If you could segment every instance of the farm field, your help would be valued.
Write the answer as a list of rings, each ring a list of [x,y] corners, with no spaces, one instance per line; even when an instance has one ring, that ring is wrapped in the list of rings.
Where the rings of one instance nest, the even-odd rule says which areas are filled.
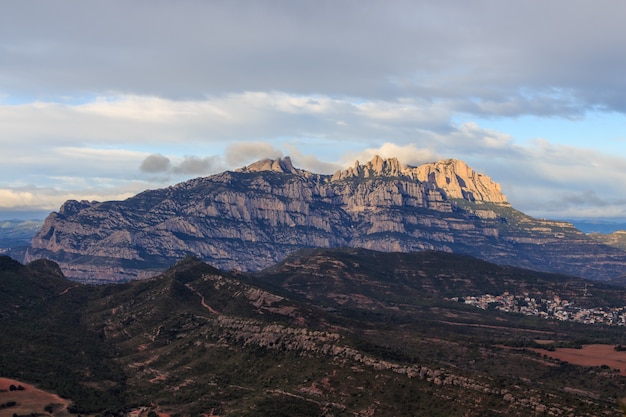
[[[585,345],[582,349],[568,348],[558,348],[553,351],[548,351],[544,349],[537,348],[529,349],[541,354],[556,359],[576,365],[592,367],[606,365],[613,369],[619,370],[621,375],[626,376],[626,351],[616,351],[613,345],[595,344]]]
[[[29,415],[33,414],[44,415],[64,416],[69,415],[67,408],[69,401],[62,398],[57,395],[39,389],[31,385],[16,380],[5,378],[0,378],[0,404],[4,404],[14,401],[17,405],[0,409],[0,417],[11,417],[15,414],[20,415]],[[10,390],[11,385],[24,387],[24,390]],[[47,407],[52,412],[46,412]]]

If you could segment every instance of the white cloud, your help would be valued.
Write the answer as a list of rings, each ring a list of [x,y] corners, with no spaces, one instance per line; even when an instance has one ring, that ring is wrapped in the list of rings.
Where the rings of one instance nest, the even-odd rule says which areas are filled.
[[[65,201],[72,199],[94,201],[124,200],[143,190],[136,183],[132,188],[127,184],[119,189],[91,189],[75,190],[71,192],[58,190],[53,188],[25,187],[17,189],[5,188],[0,188],[0,211],[20,209],[57,211]]]
[[[32,183],[70,192],[98,187],[113,189],[125,181],[141,180],[146,188],[158,187],[199,175],[208,175],[227,169],[238,168],[260,159],[291,155],[296,167],[327,174],[358,159],[364,162],[378,154],[384,157],[397,157],[404,163],[414,165],[442,158],[460,158],[502,184],[509,198],[523,210],[550,212],[559,205],[552,203],[555,188],[571,192],[578,186],[598,190],[598,195],[620,195],[619,184],[626,183],[622,175],[623,158],[556,144],[539,139],[527,146],[520,146],[511,135],[468,122],[455,126],[447,121],[456,112],[442,101],[431,109],[420,100],[371,101],[319,96],[299,96],[280,92],[268,93],[259,92],[228,95],[189,101],[158,99],[134,96],[74,104],[36,103],[28,105],[0,105],[0,125],[3,135],[0,141],[6,149],[0,169],[5,187],[17,187]],[[30,202],[36,207],[51,206],[35,199]]]
[[[283,153],[272,144],[265,142],[238,142],[227,147],[225,151],[225,157],[228,164],[232,167],[242,167],[258,160],[264,159],[266,158],[275,159],[283,156]]]
[[[394,157],[398,159],[401,164],[415,166],[430,162],[434,162],[442,158],[438,156],[432,149],[424,148],[420,148],[411,144],[402,146],[392,143],[385,143],[377,148],[367,148],[355,154],[349,154],[344,156],[344,165],[352,165],[356,159],[362,163],[370,161],[373,157],[377,155],[383,158],[390,158]]]

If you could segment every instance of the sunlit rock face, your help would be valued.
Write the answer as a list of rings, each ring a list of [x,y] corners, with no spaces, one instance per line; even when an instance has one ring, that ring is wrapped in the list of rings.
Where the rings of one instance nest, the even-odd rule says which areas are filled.
[[[406,252],[430,249],[469,254],[494,262],[542,270],[555,271],[597,279],[613,278],[626,271],[626,252],[606,247],[590,239],[567,223],[533,219],[511,208],[497,183],[458,160],[446,160],[414,167],[401,165],[396,158],[384,159],[377,156],[365,164],[360,163],[332,175],[322,175],[295,168],[289,158],[262,160],[236,171],[191,180],[163,189],[146,191],[126,200],[104,202],[68,201],[55,213],[50,214],[34,240],[25,261],[47,257],[58,262],[66,275],[72,279],[89,282],[116,281],[148,277],[191,254],[219,268],[252,271],[268,267],[298,249],[309,247],[360,247],[377,250]]]

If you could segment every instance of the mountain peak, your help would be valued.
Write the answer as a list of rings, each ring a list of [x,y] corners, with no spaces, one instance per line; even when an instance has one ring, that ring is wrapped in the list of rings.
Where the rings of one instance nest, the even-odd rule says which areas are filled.
[[[271,171],[275,172],[284,173],[298,174],[298,170],[295,169],[289,156],[282,158],[272,159],[266,158],[253,163],[245,167],[236,170],[236,172],[254,172]]]
[[[494,182],[487,176],[476,172],[462,160],[450,159],[425,164],[415,167],[402,165],[397,158],[383,158],[377,155],[370,161],[362,165],[357,159],[353,166],[341,171],[337,171],[332,177],[331,181],[338,181],[353,178],[394,177],[405,177],[425,183],[429,183],[445,192],[447,198],[507,204],[506,197],[501,193],[500,185]]]
[[[431,182],[446,193],[447,198],[456,199],[465,199],[471,201],[480,201],[507,204],[506,197],[502,194],[501,189],[499,184],[491,180],[490,177],[476,172],[463,161],[455,159],[449,159],[436,162],[424,164],[411,169],[412,177],[422,182]]]

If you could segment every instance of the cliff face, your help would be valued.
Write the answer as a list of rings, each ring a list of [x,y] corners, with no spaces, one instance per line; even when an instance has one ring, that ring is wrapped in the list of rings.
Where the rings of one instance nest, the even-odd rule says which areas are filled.
[[[361,166],[357,160],[354,167],[335,173],[331,180],[335,181],[350,178],[371,178],[384,176],[391,177],[403,177],[432,185],[441,192],[447,199],[464,199],[475,202],[489,202],[507,204],[506,197],[502,194],[499,184],[495,183],[487,176],[477,173],[462,161],[453,159],[426,164],[416,167],[402,167],[396,158],[386,159],[376,156],[373,160]]]
[[[149,277],[190,253],[221,269],[259,270],[281,260],[295,250],[308,247],[360,247],[377,250],[405,252],[432,249],[470,254],[494,262],[544,270],[564,272],[596,279],[603,279],[620,275],[626,262],[626,253],[605,247],[589,239],[570,224],[532,219],[511,208],[498,185],[488,177],[477,173],[461,161],[449,160],[416,167],[401,166],[397,160],[375,157],[371,162],[354,166],[330,176],[316,174],[294,168],[289,158],[260,161],[239,170],[191,180],[165,189],[146,191],[122,202],[66,202],[57,213],[52,213],[34,239],[26,261],[44,257],[58,261],[67,277],[88,282],[113,281]]]

